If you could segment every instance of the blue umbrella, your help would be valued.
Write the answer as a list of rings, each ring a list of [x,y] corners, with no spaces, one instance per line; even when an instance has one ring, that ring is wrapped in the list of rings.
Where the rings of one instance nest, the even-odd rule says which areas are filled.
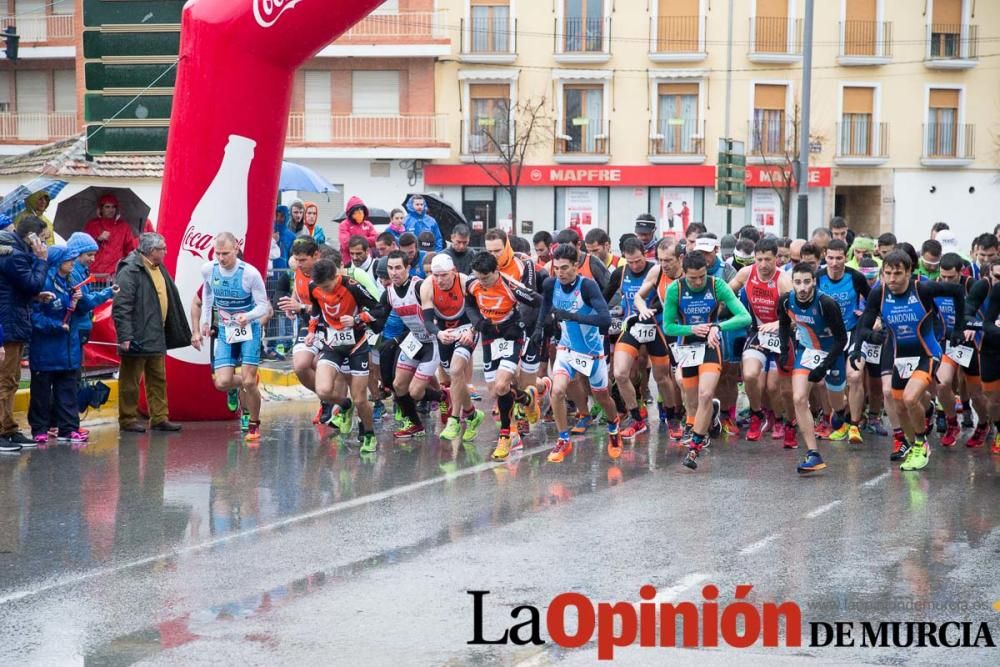
[[[50,200],[54,200],[67,184],[67,182],[46,177],[39,177],[25,185],[20,185],[4,197],[0,204],[0,229],[7,226],[26,208],[26,199],[32,194],[42,191],[49,193]]]
[[[304,166],[289,162],[283,162],[281,170],[279,185],[279,191],[299,191],[323,193],[334,193],[339,192],[339,188],[331,184],[325,179],[314,171]]]

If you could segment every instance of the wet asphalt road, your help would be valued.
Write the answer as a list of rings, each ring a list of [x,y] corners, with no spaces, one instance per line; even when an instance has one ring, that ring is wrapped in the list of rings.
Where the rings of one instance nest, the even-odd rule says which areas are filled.
[[[651,432],[612,463],[598,426],[560,466],[544,461],[555,434],[550,424],[525,440],[525,450],[501,465],[488,462],[496,430],[486,426],[473,447],[427,439],[392,445],[386,420],[375,459],[367,462],[309,423],[312,403],[269,404],[259,450],[242,445],[237,424],[189,424],[181,434],[118,437],[116,426],[93,429],[91,445],[77,452],[64,445],[0,459],[0,664],[451,664],[589,664],[596,661],[595,643],[571,651],[545,646],[472,646],[472,600],[466,590],[490,590],[484,609],[484,634],[492,638],[511,625],[510,609],[523,603],[544,610],[558,593],[580,591],[595,601],[637,601],[640,586],[652,583],[663,602],[702,601],[702,586],[716,584],[722,609],[740,584],[752,584],[751,602],[795,600],[805,621],[988,621],[995,642],[1000,642],[1000,614],[990,607],[1000,598],[1000,458],[981,451],[935,449],[928,470],[905,475],[889,463],[886,439],[856,447],[826,443],[827,473],[802,480],[793,471],[801,452],[785,451],[775,442],[716,441],[695,473],[680,466],[683,450]],[[626,664],[688,664],[778,661],[996,664],[997,649],[813,648],[806,628],[801,649],[624,649],[615,654]]]

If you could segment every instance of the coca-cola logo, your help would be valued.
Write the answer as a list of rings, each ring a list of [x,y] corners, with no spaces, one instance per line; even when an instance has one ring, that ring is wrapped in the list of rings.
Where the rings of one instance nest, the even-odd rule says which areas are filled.
[[[253,0],[253,11],[256,22],[263,28],[268,28],[274,25],[280,18],[283,14],[298,5],[301,0]]]
[[[214,260],[214,243],[215,235],[210,233],[204,233],[197,231],[194,225],[189,225],[183,236],[181,244],[181,249],[190,253],[195,256],[207,261]],[[242,249],[244,245],[244,239],[240,239],[238,242],[239,249]]]

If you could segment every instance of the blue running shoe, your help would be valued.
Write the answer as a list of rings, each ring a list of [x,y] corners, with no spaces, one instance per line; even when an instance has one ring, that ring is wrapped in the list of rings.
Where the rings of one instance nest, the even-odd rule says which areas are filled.
[[[578,418],[577,422],[570,430],[571,435],[583,435],[592,424],[595,418],[588,414]]]
[[[249,412],[245,411],[241,413],[240,423],[241,427],[241,431],[246,432],[249,430],[250,424],[250,416]]]
[[[797,470],[798,474],[810,474],[826,468],[827,466],[823,461],[818,451],[814,450],[809,450],[804,460],[798,465]]]
[[[666,407],[661,401],[657,403],[658,409],[658,413],[660,422],[665,425],[668,420],[668,417]]]
[[[375,401],[373,408],[373,421],[377,422],[381,421],[385,413],[385,406],[383,401]]]

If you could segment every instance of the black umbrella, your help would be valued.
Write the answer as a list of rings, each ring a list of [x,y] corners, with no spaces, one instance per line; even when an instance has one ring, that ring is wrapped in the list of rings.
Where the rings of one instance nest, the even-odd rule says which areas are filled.
[[[436,195],[430,194],[419,194],[424,198],[427,208],[427,213],[436,220],[440,229],[443,239],[448,239],[454,226],[460,223],[468,225],[466,218],[453,204]],[[403,203],[405,208],[407,203],[416,193],[407,196]]]
[[[386,210],[372,206],[369,210],[369,221],[376,225],[387,225],[390,221],[390,215]],[[338,223],[343,222],[346,218],[346,213],[343,213],[332,220]]]

